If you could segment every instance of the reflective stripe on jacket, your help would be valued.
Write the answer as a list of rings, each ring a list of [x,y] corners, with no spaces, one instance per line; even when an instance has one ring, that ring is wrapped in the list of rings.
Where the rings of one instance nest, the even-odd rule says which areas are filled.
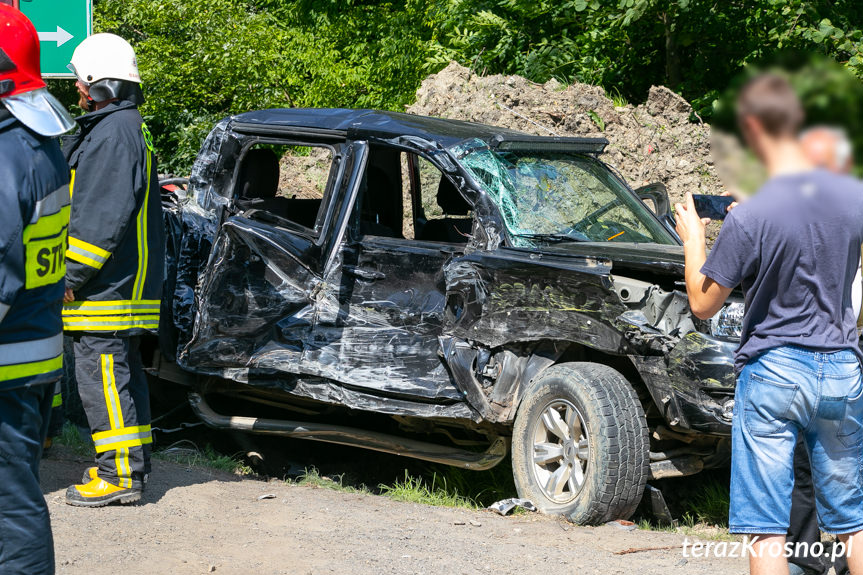
[[[56,139],[42,137],[30,131],[0,107],[0,196],[0,391],[56,381],[62,374],[63,342],[62,338],[61,305],[64,290],[65,252],[70,211],[69,202],[68,169]]]
[[[73,290],[76,301],[63,305],[63,322],[65,331],[115,333],[122,335],[134,335],[158,329],[161,292],[164,275],[165,240],[157,175],[150,135],[136,107],[129,102],[123,101],[77,118],[81,131],[66,151],[72,171],[72,203],[66,275],[67,287]]]

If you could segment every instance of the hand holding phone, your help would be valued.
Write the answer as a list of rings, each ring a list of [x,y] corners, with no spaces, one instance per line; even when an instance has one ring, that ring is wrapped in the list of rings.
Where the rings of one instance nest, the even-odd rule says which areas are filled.
[[[698,217],[705,218],[709,218],[712,220],[722,220],[728,215],[728,207],[736,200],[731,196],[723,196],[711,195],[693,194],[693,200]]]

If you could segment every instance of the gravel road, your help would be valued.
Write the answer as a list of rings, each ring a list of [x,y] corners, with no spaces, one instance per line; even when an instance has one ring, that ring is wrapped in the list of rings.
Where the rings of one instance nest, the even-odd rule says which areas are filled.
[[[382,497],[257,480],[158,460],[142,502],[132,506],[112,506],[98,509],[74,508],[63,503],[66,486],[79,480],[88,462],[59,445],[42,461],[42,483],[52,517],[58,573],[90,575],[125,573],[186,575],[207,573],[242,574],[516,574],[737,575],[748,571],[745,559],[683,557],[684,535],[665,532],[623,531],[615,527],[577,527],[555,518],[533,514],[503,517],[490,512],[443,508],[398,502]]]

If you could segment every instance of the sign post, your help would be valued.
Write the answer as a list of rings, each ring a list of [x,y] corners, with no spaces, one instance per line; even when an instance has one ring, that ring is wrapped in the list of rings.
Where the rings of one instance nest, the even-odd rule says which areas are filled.
[[[74,74],[67,68],[76,47],[86,38],[92,34],[92,0],[19,0],[20,10],[31,20],[39,34],[40,44],[42,76],[46,78],[75,78]]]

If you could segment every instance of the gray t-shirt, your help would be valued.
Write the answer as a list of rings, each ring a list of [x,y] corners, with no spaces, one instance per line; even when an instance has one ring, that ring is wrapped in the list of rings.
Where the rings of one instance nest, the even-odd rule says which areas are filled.
[[[735,369],[738,373],[749,360],[770,349],[785,345],[793,345],[824,352],[850,348],[861,357],[851,299],[851,284],[860,259],[860,248],[863,241],[863,184],[851,177],[838,175],[822,170],[770,178],[753,198],[733,209],[724,223],[714,246],[701,270],[705,275],[723,286],[732,288],[741,283],[745,294],[745,307],[741,341],[736,353]]]

